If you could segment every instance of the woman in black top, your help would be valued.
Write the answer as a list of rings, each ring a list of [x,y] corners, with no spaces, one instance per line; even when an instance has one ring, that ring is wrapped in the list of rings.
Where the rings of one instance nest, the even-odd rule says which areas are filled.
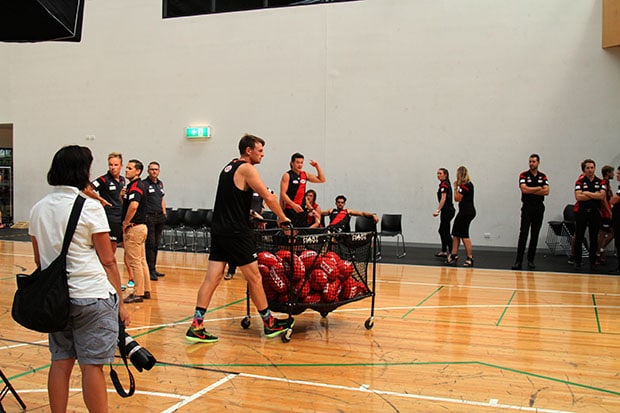
[[[467,257],[464,264],[465,267],[472,267],[474,263],[472,251],[472,246],[469,234],[470,223],[474,219],[476,212],[474,205],[474,186],[470,179],[468,171],[465,166],[460,166],[457,170],[457,177],[454,184],[455,190],[454,197],[455,201],[459,202],[459,211],[455,219],[452,230],[453,242],[451,254],[448,257],[446,264],[451,265],[456,265],[458,258],[458,250],[460,242],[462,241],[466,251]]]
[[[451,250],[452,248],[452,238],[450,232],[450,224],[455,214],[455,209],[452,200],[452,189],[449,178],[449,171],[445,168],[439,168],[437,172],[437,177],[440,182],[437,193],[438,206],[432,215],[436,217],[440,215],[440,224],[438,232],[439,232],[441,243],[441,250],[434,255],[437,257],[446,258]]]

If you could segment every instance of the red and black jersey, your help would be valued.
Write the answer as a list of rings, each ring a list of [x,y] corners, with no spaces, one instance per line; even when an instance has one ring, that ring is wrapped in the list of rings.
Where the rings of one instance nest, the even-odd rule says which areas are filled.
[[[237,187],[234,182],[234,176],[238,168],[246,162],[240,159],[234,159],[228,163],[220,173],[213,212],[212,228],[211,230],[213,234],[229,236],[247,235],[251,233],[251,229],[249,221],[249,217],[252,201],[254,191],[252,189],[242,190]]]
[[[446,195],[446,199],[441,211],[447,211],[454,210],[452,186],[448,180],[445,180],[440,182],[437,193],[437,199],[440,203],[442,194],[445,193]]]
[[[105,200],[112,205],[104,208],[109,222],[120,223],[123,215],[122,208],[123,202],[121,198],[121,191],[126,184],[126,180],[124,176],[120,176],[117,181],[109,172],[104,175],[97,178],[92,183],[94,190]]]
[[[295,203],[299,205],[303,205],[305,201],[304,200],[306,189],[307,177],[305,172],[302,170],[300,174],[296,174],[294,171],[290,170],[287,172],[289,175],[289,182],[288,187],[286,193],[289,198]],[[288,209],[292,209],[292,207],[287,204],[285,208]]]
[[[338,232],[350,232],[350,216],[347,209],[333,209],[329,215],[330,221],[327,227]]]
[[[616,203],[616,204],[612,206],[612,217],[614,217],[614,219],[618,219],[615,217],[620,217],[620,203]],[[617,196],[620,196],[620,184],[616,193]],[[620,235],[620,234],[615,234],[615,236],[616,236]]]
[[[134,224],[146,224],[146,206],[147,188],[144,182],[138,178],[129,183],[125,194],[123,197],[123,208],[122,219],[124,220],[126,216],[130,203],[134,202],[138,202],[138,207],[131,221]]]
[[[602,180],[601,180],[606,189],[606,199],[608,203],[611,199],[613,195],[613,191],[610,184],[608,180],[603,178]],[[601,209],[600,207],[601,217],[607,219],[611,219],[611,215],[607,209],[603,208],[603,204],[601,202]]]
[[[538,171],[536,175],[532,174],[531,170],[523,171],[519,176],[519,185],[525,184],[528,187],[543,187],[549,185],[547,177],[544,173]],[[532,206],[537,204],[543,203],[544,199],[544,195],[528,194],[522,193],[521,200],[524,204]]]
[[[575,184],[575,191],[592,192],[598,192],[601,190],[607,191],[607,186],[603,180],[595,176],[590,180],[585,176],[580,176]],[[600,209],[601,205],[601,201],[592,199],[585,201],[577,201],[574,206],[574,212],[591,209]]]
[[[471,181],[460,185],[456,190],[462,195],[462,199],[459,203],[459,213],[475,213],[474,200],[474,186]]]

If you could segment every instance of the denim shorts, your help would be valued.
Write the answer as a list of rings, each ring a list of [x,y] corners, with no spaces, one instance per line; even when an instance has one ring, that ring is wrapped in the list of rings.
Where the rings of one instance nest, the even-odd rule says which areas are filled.
[[[49,334],[49,345],[52,361],[76,358],[80,364],[107,364],[113,361],[117,345],[119,328],[118,313],[119,302],[117,294],[111,294],[107,299],[87,298],[72,298],[69,324],[65,330]]]

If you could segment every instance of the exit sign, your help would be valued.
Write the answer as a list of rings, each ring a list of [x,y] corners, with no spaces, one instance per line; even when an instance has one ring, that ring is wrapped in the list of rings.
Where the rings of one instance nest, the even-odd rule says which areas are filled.
[[[209,126],[205,126],[201,127],[190,127],[186,128],[186,138],[210,138],[211,136],[211,131]]]

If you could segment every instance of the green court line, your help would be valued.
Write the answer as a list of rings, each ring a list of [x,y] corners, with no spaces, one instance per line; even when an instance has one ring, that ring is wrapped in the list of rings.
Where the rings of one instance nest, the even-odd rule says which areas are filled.
[[[499,326],[506,313],[509,308],[511,303],[515,296],[517,292],[517,290],[516,289],[513,293],[504,309],[504,310],[495,325],[498,326]]]
[[[182,366],[188,368],[196,367],[207,368],[255,367],[273,367],[277,368],[294,367],[317,367],[321,368],[330,367],[338,368],[347,367],[387,367],[410,366],[441,365],[477,365],[494,369],[506,371],[525,376],[532,377],[594,391],[605,393],[616,396],[620,396],[620,391],[615,391],[548,376],[543,375],[526,371],[478,361],[455,361],[451,362],[439,361],[434,362],[392,362],[370,363],[284,363],[280,364],[266,363],[237,363],[205,364],[190,364]],[[168,365],[162,361],[161,365]]]
[[[434,291],[424,299],[420,302],[417,305],[402,316],[399,318],[403,319],[405,318],[414,311],[416,311],[414,310],[422,305],[433,296],[442,289],[444,288],[444,285],[442,285]]]
[[[595,296],[596,295],[592,294],[592,298],[595,314],[597,324],[598,332],[601,333],[602,333],[601,325],[600,324],[600,320],[598,312],[598,309]]]

